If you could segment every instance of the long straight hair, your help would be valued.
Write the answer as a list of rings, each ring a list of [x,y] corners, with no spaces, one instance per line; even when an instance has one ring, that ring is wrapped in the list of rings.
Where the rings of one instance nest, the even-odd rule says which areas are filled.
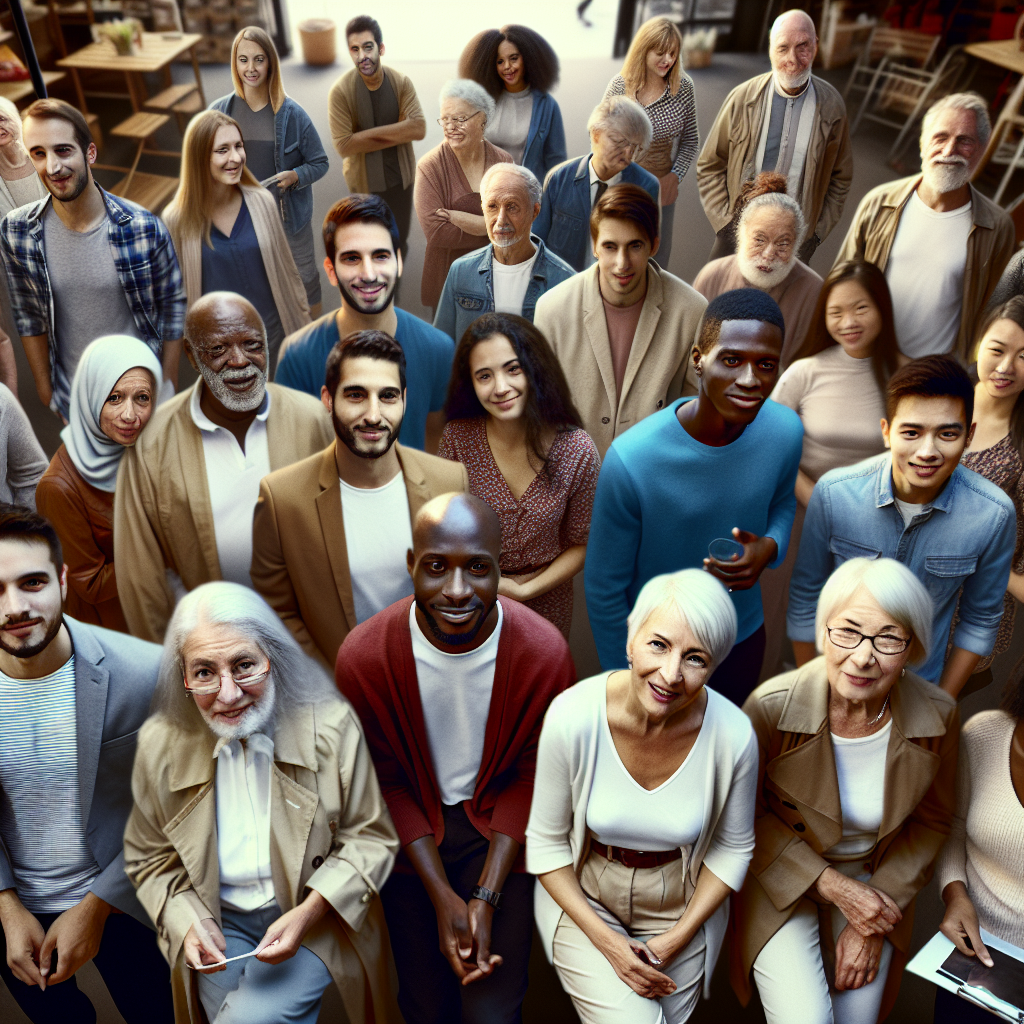
[[[972,381],[978,384],[977,361],[981,343],[988,330],[999,320],[1009,320],[1024,331],[1024,296],[1018,294],[991,311],[976,334],[973,352],[974,359],[969,371]],[[1010,418],[1010,437],[1015,448],[1024,458],[1024,390],[1017,397]]]
[[[233,41],[231,55],[231,74],[236,96],[244,98],[244,86],[237,69],[236,59],[239,43],[244,40],[256,43],[264,52],[269,63],[268,74],[268,93],[270,103],[275,114],[278,112],[286,96],[283,86],[280,68],[280,59],[273,40],[264,29],[254,26],[248,26],[239,31]]]
[[[647,56],[650,51],[665,52],[675,49],[676,59],[667,76],[667,84],[671,95],[675,96],[679,92],[681,81],[682,37],[676,25],[666,17],[654,17],[643,23],[635,35],[625,58],[621,72],[626,88],[626,95],[634,99],[647,82]]]

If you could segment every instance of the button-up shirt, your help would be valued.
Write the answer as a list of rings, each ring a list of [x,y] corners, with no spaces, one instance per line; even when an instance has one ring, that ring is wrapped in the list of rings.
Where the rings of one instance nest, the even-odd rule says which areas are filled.
[[[590,189],[591,210],[598,199],[598,188],[601,183],[609,188],[620,183],[622,179],[621,171],[606,181],[602,180],[595,170],[592,157],[588,166]],[[594,264],[596,260],[593,254],[592,244],[587,246],[585,265],[588,267]]]

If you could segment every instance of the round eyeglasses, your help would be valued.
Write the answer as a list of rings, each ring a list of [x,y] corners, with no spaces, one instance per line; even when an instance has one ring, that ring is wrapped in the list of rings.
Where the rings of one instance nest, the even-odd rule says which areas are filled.
[[[865,640],[869,640],[875,651],[884,655],[895,655],[903,653],[911,642],[911,638],[904,638],[885,633],[870,636],[853,629],[844,627],[826,627],[830,641],[836,646],[845,649],[855,649]]]
[[[444,129],[450,126],[458,128],[461,127],[468,121],[483,113],[483,111],[478,111],[471,115],[460,117],[441,117],[437,119],[437,124]]]
[[[261,684],[269,675],[271,670],[269,659],[262,666],[248,657],[240,660],[233,670],[223,670],[219,673],[207,666],[201,665],[189,670],[182,664],[181,668],[185,689],[192,696],[204,696],[218,693],[223,685],[224,676],[229,674],[236,686],[245,689]],[[215,675],[216,681],[210,681],[208,674]]]

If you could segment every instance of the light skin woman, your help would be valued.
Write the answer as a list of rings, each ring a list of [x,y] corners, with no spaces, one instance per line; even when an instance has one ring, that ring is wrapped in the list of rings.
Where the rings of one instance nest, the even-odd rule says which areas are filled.
[[[486,127],[486,112],[476,107],[468,101],[459,97],[449,96],[441,100],[439,121],[443,129],[445,140],[458,160],[472,192],[479,192],[481,180],[485,170],[484,136]],[[456,210],[438,209],[436,214],[468,234],[479,236],[487,235],[484,216]]]
[[[679,57],[679,49],[673,45],[666,48],[653,48],[648,51],[645,60],[645,68],[646,74],[644,84],[637,91],[635,98],[641,105],[648,106],[660,98],[666,91],[666,80]],[[676,200],[678,195],[679,181],[675,173],[671,170],[659,179],[661,205],[670,207]]]
[[[102,432],[113,441],[126,447],[133,446],[152,415],[155,403],[155,381],[149,370],[137,367],[128,371],[119,378],[103,406],[99,421]]]
[[[246,158],[244,143],[239,129],[234,125],[222,125],[215,133],[210,159],[210,169],[212,184],[210,196],[211,202],[212,222],[225,236],[229,236],[242,206],[243,196],[238,186],[242,181]]]

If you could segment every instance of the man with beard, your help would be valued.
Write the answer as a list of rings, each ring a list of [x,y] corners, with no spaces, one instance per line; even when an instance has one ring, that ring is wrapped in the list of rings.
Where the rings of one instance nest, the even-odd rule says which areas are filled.
[[[119,472],[114,504],[114,560],[122,559],[118,582],[119,598],[131,633],[147,639],[161,642],[177,596],[208,581],[225,579],[251,587],[252,516],[262,476],[319,452],[332,436],[329,416],[316,400],[265,380],[268,357],[266,330],[255,308],[240,295],[217,291],[201,297],[189,310],[185,325],[185,347],[190,363],[201,375],[193,388],[160,406],[134,448],[127,450]]]
[[[163,377],[171,392],[176,387],[186,300],[178,261],[167,229],[158,217],[136,204],[104,191],[93,179],[91,167],[98,154],[84,115],[63,100],[45,99],[34,102],[24,114],[24,142],[38,175],[51,196],[15,210],[4,219],[0,232],[0,247],[8,271],[13,312],[40,400],[68,421],[71,382],[83,351],[98,335],[123,334],[142,339],[162,361]]]
[[[754,77],[733,89],[720,109],[697,162],[697,183],[704,210],[718,236],[708,259],[713,260],[734,252],[736,243],[733,227],[736,203],[744,183],[765,171],[781,173],[788,179],[788,193],[800,204],[809,232],[797,256],[806,263],[840,219],[853,177],[853,157],[845,105],[837,90],[811,72],[818,45],[814,23],[804,11],[790,9],[775,20],[770,35],[771,72]]]
[[[336,344],[328,357],[321,399],[333,422],[336,439],[326,450],[263,478],[253,520],[252,581],[306,652],[332,669],[339,649],[349,630],[413,591],[405,568],[407,552],[412,545],[412,520],[427,501],[440,494],[469,490],[465,466],[396,444],[405,408],[406,364],[401,346],[383,331],[366,330],[354,333]]]
[[[544,714],[553,697],[576,681],[568,646],[557,628],[521,603],[498,597],[501,528],[496,514],[475,495],[443,495],[424,505],[415,520],[408,564],[415,592],[353,629],[337,656],[336,681],[359,715],[402,848],[394,872],[381,894],[399,978],[398,1002],[407,1024],[510,1022],[520,1020],[533,928],[532,876],[526,874],[522,852],[533,788],[537,744]]]
[[[23,506],[0,505],[0,978],[33,1024],[96,1021],[96,1010],[72,978],[83,964],[93,959],[127,1024],[171,1024],[173,1013],[168,971],[160,956],[150,922],[123,870],[122,837],[131,806],[130,777],[138,730],[146,719],[159,668],[160,648],[120,633],[78,622],[61,614],[67,591],[67,571],[56,532],[47,520]]]
[[[920,141],[922,172],[874,188],[861,201],[836,262],[861,258],[884,270],[892,297],[896,334],[902,353],[910,358],[950,353],[967,363],[978,320],[1015,248],[1015,230],[1007,213],[969,184],[992,132],[986,103],[977,93],[956,93],[937,101],[923,118]]]
[[[455,344],[446,334],[394,305],[395,290],[402,273],[403,263],[395,218],[385,202],[376,195],[353,194],[337,202],[327,214],[322,228],[326,254],[324,265],[329,280],[339,288],[342,302],[337,311],[326,314],[283,341],[274,381],[317,397],[321,396],[327,357],[339,340],[361,330],[381,330],[395,339],[404,351],[410,384],[399,439],[405,447],[436,453],[444,423],[444,407]]]

